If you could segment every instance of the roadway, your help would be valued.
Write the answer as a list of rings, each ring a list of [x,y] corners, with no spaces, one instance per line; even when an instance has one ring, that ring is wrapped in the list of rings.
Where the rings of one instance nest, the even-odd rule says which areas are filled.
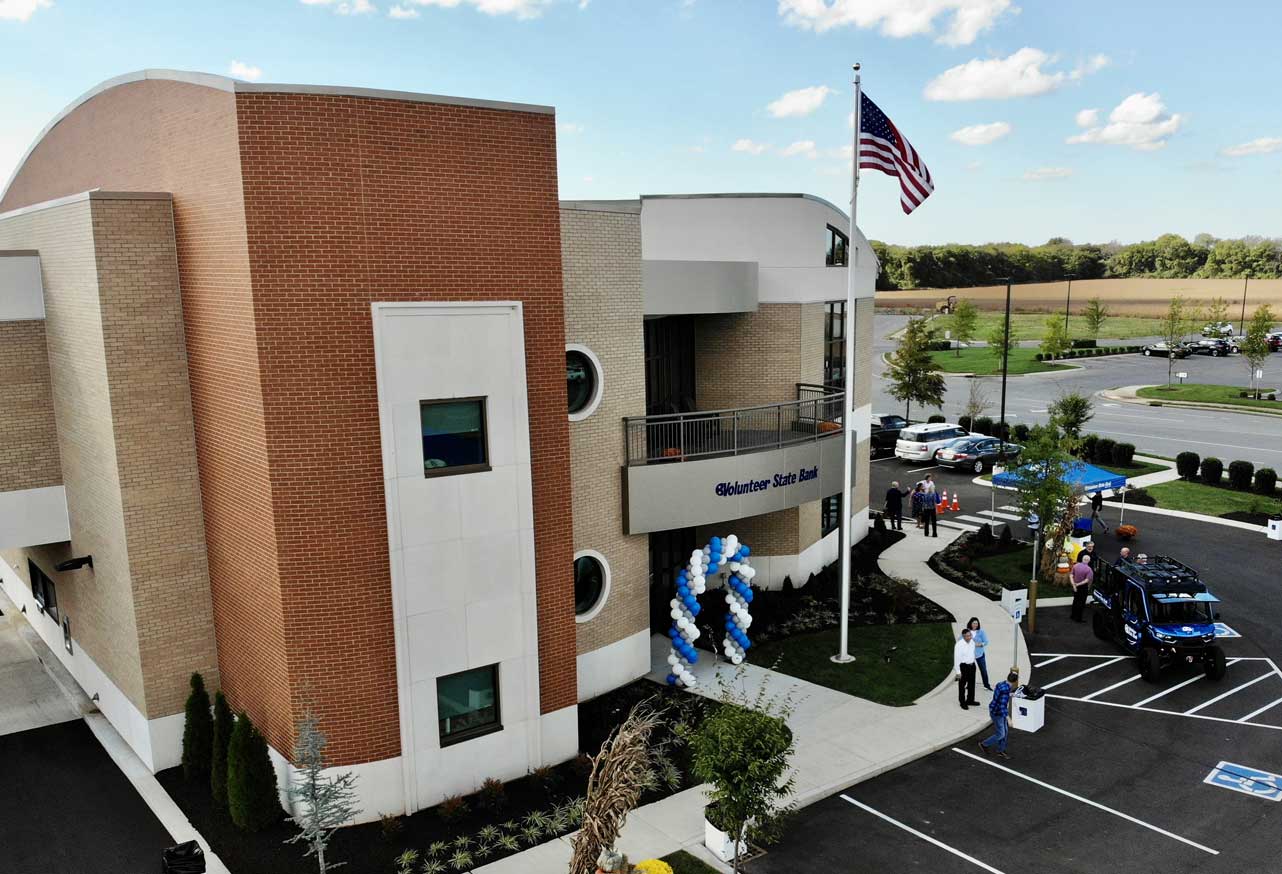
[[[1215,411],[1145,406],[1095,398],[1095,415],[1088,428],[1099,435],[1135,444],[1140,450],[1169,457],[1187,449],[1222,458],[1227,463],[1238,458],[1260,466],[1282,469],[1282,418]],[[1045,423],[1048,404],[1063,393],[1076,391],[1091,396],[1107,389],[1131,385],[1165,383],[1167,374],[1166,360],[1126,354],[1072,361],[1081,367],[1068,371],[1011,377],[1007,381],[1006,413],[1009,423]],[[1196,356],[1176,361],[1176,370],[1188,373],[1188,382],[1249,386],[1250,376],[1244,359],[1236,355],[1223,358]],[[885,338],[907,322],[907,316],[877,315],[875,321],[873,411],[902,413],[905,405],[888,395],[882,355],[895,348],[895,342]],[[947,391],[942,411],[951,421],[960,415],[969,397],[971,378],[946,376]],[[989,403],[985,414],[998,419],[1001,385],[999,376],[981,379]],[[1282,388],[1282,353],[1275,353],[1265,365],[1265,384]],[[921,418],[920,411],[914,410],[913,418]]]

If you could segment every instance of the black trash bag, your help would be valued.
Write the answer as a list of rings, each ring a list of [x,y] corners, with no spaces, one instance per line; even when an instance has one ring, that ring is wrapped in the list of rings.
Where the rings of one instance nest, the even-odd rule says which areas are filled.
[[[197,842],[193,840],[162,850],[162,874],[206,874],[206,862],[203,851]]]
[[[1026,686],[1021,687],[1021,697],[1027,700],[1037,700],[1041,698],[1045,695],[1045,690],[1040,687]]]

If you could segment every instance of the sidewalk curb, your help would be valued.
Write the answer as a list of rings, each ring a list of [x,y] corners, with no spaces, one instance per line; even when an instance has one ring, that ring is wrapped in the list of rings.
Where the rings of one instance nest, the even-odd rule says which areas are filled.
[[[1261,409],[1225,404],[1171,400],[1171,401],[1141,398],[1133,393],[1123,394],[1129,390],[1155,386],[1129,386],[1120,388],[1103,390],[1097,393],[1102,398],[1112,401],[1149,407],[1168,407],[1233,413],[1278,419],[1282,416],[1282,408],[1275,412]]]

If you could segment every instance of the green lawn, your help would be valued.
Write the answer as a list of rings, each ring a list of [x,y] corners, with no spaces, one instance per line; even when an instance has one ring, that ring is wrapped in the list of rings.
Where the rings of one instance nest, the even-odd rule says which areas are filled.
[[[685,851],[679,851],[661,859],[672,867],[675,874],[719,874],[716,870]]]
[[[906,706],[935,687],[950,672],[953,646],[951,623],[930,623],[868,626],[849,626],[849,652],[858,659],[852,664],[837,665],[829,658],[839,650],[839,630],[835,628],[755,645],[749,651],[749,662],[764,666],[774,665],[780,672],[848,694],[892,706]],[[886,655],[891,647],[897,647],[887,664]]]
[[[934,351],[930,353],[936,365],[944,372],[959,373],[974,373],[978,375],[992,375],[1001,373],[1001,360],[989,347],[973,347],[960,350],[960,355],[955,351]],[[1029,348],[1015,348],[1010,351],[1008,361],[1008,374],[1022,374],[1070,369],[1063,365],[1035,361],[1037,350]]]
[[[1161,320],[1156,318],[1119,316],[1106,318],[1099,336],[1108,339],[1124,339],[1158,336],[1162,335]],[[1041,340],[1046,330],[1046,321],[1050,313],[1013,313],[1011,317],[1011,331],[1016,340]],[[998,326],[1004,323],[1004,313],[979,311],[974,339],[983,340]],[[1068,335],[1073,338],[1090,337],[1084,318],[1080,316],[1070,316]],[[938,338],[943,338],[945,330],[953,330],[953,316],[938,316],[930,323]]]
[[[1186,384],[1180,385],[1146,387],[1136,392],[1138,397],[1152,400],[1179,401],[1225,404],[1236,406],[1259,408],[1282,414],[1282,402],[1238,397],[1243,387],[1207,384]],[[1275,389],[1269,388],[1261,390],[1272,393]]]
[[[1027,588],[1032,570],[1032,545],[1027,545],[1011,552],[977,559],[974,563],[975,568],[1003,585],[1007,589]],[[1070,587],[1041,583],[1038,588],[1038,599],[1056,597],[1071,596],[1072,592]]]
[[[1148,487],[1144,490],[1157,501],[1157,506],[1161,508],[1218,516],[1232,512],[1242,512],[1275,513],[1282,512],[1282,500],[1249,492],[1241,492],[1222,487],[1215,487],[1202,483],[1177,480]],[[1135,522],[1143,529],[1142,517]]]

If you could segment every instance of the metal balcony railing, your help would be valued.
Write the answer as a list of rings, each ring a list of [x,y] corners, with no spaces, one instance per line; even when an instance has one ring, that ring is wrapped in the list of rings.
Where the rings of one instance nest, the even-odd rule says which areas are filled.
[[[624,419],[625,457],[629,466],[690,460],[768,450],[816,440],[839,433],[843,392],[831,386],[798,383],[796,401],[734,409],[628,417]]]

